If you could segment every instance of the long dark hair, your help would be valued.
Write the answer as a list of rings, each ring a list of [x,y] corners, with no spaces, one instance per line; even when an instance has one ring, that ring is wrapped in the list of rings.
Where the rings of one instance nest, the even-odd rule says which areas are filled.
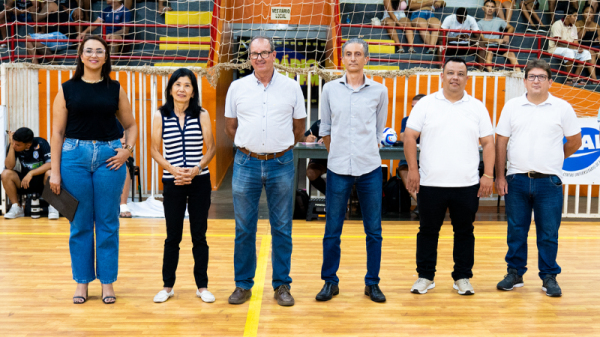
[[[178,79],[182,77],[188,77],[191,82],[193,90],[193,96],[190,101],[187,110],[185,111],[186,115],[192,118],[197,118],[201,112],[202,108],[199,103],[199,90],[196,77],[194,73],[190,70],[186,68],[179,68],[172,74],[170,78],[166,88],[164,94],[166,98],[166,103],[158,109],[164,117],[168,117],[174,109],[174,100],[171,91],[173,86]]]
[[[106,41],[99,36],[91,35],[86,35],[82,42],[80,44],[78,48],[76,69],[72,79],[76,80],[80,80],[84,74],[84,65],[81,59],[83,52],[84,47],[87,41],[94,40],[98,41],[104,46],[105,52],[105,63],[103,64],[101,72],[102,76],[107,83],[110,79],[111,68],[110,49]]]

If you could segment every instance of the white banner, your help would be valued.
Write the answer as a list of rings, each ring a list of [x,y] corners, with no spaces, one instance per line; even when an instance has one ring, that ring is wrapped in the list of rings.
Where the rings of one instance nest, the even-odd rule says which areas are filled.
[[[564,161],[563,168],[563,183],[571,185],[576,184],[586,185],[591,184],[600,184],[600,136],[598,120],[595,118],[579,118],[580,126],[582,130],[582,146],[572,155]]]

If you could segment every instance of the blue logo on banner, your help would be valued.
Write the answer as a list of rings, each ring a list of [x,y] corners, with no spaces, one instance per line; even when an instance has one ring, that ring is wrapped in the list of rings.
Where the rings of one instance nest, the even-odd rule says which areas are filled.
[[[571,156],[564,161],[563,170],[569,172],[581,171],[589,167],[596,162],[600,155],[600,133],[598,129],[583,127],[581,132],[582,138],[582,146]],[[566,138],[563,139],[563,144],[566,143]]]

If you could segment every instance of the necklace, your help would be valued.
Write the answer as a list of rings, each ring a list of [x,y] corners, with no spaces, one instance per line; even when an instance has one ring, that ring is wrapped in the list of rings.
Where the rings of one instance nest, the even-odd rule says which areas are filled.
[[[89,81],[85,79],[82,77],[81,76],[81,80],[85,82],[86,83],[90,84],[94,84],[99,83],[103,81],[103,77],[101,77],[101,79],[94,81]]]

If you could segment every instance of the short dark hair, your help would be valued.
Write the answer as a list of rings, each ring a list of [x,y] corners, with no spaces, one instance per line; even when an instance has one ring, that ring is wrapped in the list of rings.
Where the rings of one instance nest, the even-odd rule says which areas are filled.
[[[567,10],[567,15],[569,15],[578,14],[578,10],[575,8],[571,6],[569,6]]]
[[[593,11],[593,8],[588,4],[587,4],[583,7],[582,12],[582,13],[587,9],[589,8],[590,9]]]
[[[16,141],[24,143],[30,143],[32,142],[34,138],[34,134],[32,130],[26,127],[21,127],[14,132],[13,136],[13,140]]]
[[[250,47],[253,41],[260,39],[266,40],[269,42],[270,48],[270,52],[273,52],[275,49],[274,42],[272,38],[264,35],[258,35],[253,37],[252,37],[248,44],[248,48],[249,52],[251,52],[251,48]]]
[[[496,5],[496,4],[494,0],[486,0],[483,5],[485,6],[487,3],[492,3],[495,7]]]
[[[457,57],[449,57],[451,58],[447,58],[443,66],[442,72],[443,71],[444,71],[446,66],[449,62],[453,62],[460,63],[464,64],[467,69],[468,69],[466,62],[463,58]]]
[[[427,95],[424,94],[418,94],[412,98],[412,101],[417,101],[421,99]]]
[[[456,10],[456,16],[467,16],[467,9],[465,7],[461,7]]]
[[[551,68],[547,61],[546,61],[542,59],[532,59],[527,62],[524,72],[525,72],[525,78],[527,78],[530,71],[534,69],[540,69],[545,70],[547,74],[549,79],[551,79],[552,73]]]

